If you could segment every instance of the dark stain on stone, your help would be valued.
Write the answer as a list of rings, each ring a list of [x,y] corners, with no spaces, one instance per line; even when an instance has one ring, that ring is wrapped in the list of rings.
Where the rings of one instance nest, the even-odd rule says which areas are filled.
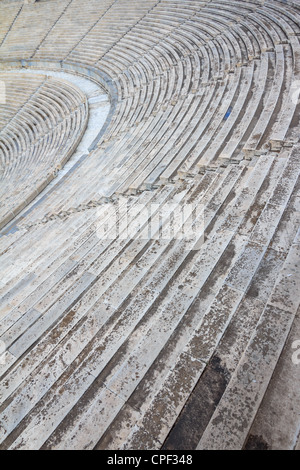
[[[163,445],[162,449],[167,450],[194,450],[197,446],[225,390],[230,379],[230,373],[222,366],[220,358],[214,356],[206,368],[194,389],[181,413]]]
[[[225,199],[220,207],[216,211],[216,213],[212,220],[209,224],[206,229],[205,234],[207,236],[212,232],[215,225],[218,219],[224,212],[229,204],[233,201],[236,196],[236,192],[232,189]],[[243,174],[245,173],[246,169],[244,169],[242,173]]]
[[[264,440],[262,436],[250,435],[248,438],[244,447],[244,450],[271,450],[271,448],[268,443]]]

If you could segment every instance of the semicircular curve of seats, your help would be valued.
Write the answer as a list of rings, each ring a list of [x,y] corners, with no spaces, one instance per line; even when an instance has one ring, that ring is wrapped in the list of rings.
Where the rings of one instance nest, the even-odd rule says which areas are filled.
[[[1,200],[0,227],[6,224],[24,207],[54,178],[57,172],[66,162],[71,155],[84,132],[88,117],[88,109],[86,97],[76,86],[65,81],[48,77],[44,75],[24,74],[17,72],[0,73],[0,79],[5,88],[5,98],[0,106],[1,119],[0,142],[0,194]]]

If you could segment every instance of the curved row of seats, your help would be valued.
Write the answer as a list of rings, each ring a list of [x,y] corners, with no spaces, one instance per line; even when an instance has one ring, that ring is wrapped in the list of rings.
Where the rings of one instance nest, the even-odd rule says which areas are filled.
[[[1,3],[1,7],[2,11],[1,12],[0,35],[0,44],[2,44],[10,30],[22,8],[22,4],[3,1]]]
[[[5,225],[11,219],[53,178],[58,167],[63,166],[75,147],[83,133],[87,122],[88,112],[86,97],[81,91],[69,83],[44,76],[8,73],[0,74],[1,80],[8,84],[6,88],[6,103],[2,106],[3,110],[2,126],[0,133],[1,189],[1,226]]]
[[[7,33],[1,45],[1,56],[4,60],[12,57],[21,59],[31,57],[35,52],[37,47],[61,16],[71,2],[70,0],[52,0],[48,2],[38,2],[25,4],[24,2],[18,2],[15,8],[19,8],[13,22],[13,27],[7,30]],[[10,6],[5,4],[1,8],[1,16],[7,17],[7,13],[10,13]],[[34,26],[33,25],[33,14],[34,16]],[[34,35],[32,32],[34,27]]]
[[[68,58],[73,61],[91,64],[95,61],[114,44],[117,39],[122,37],[127,31],[157,3],[157,0],[153,0],[141,3],[128,0],[107,0],[99,5],[98,1],[89,2],[87,9],[84,12],[84,19],[82,19],[82,3],[73,0],[67,9],[65,14],[56,24],[52,31],[41,45],[33,56],[34,59],[53,58],[57,61],[57,57],[64,59]],[[78,25],[74,24],[74,18],[77,18]],[[52,48],[55,43],[55,49]]]
[[[57,57],[67,64],[85,63],[107,73],[118,90],[116,108],[106,132],[96,148],[78,166],[18,218],[0,237],[1,268],[0,339],[6,346],[5,360],[1,366],[0,449],[169,449],[250,448],[259,437],[273,448],[296,448],[299,433],[297,388],[288,381],[297,376],[290,359],[291,344],[299,328],[299,271],[299,139],[298,104],[291,87],[298,80],[299,24],[300,12],[292,2],[163,0],[158,2],[130,2],[138,14],[126,17],[120,30],[118,24],[128,2],[116,0],[96,17],[90,9],[82,18],[75,36],[70,29],[71,10],[66,9],[45,40],[36,46],[36,59],[55,58],[50,43],[57,45],[65,23],[66,40]],[[168,234],[174,210],[186,207],[195,210],[184,222],[186,229],[195,229],[195,239]],[[121,213],[121,236],[116,238],[114,217]],[[280,401],[283,392],[287,404],[283,413]],[[68,4],[76,13],[79,1]]]
[[[9,73],[1,72],[1,82],[4,83],[5,89],[5,95],[4,99],[1,103],[1,108],[0,125],[2,130],[11,119],[12,119],[17,112],[42,83],[45,78],[40,76],[35,76],[29,83],[21,74],[17,76],[13,76]]]
[[[274,54],[267,45],[264,55],[261,57],[264,59],[261,63],[260,58],[254,48],[251,48],[243,58],[243,52],[240,44],[246,45],[246,42],[242,35],[238,43],[235,39],[234,46],[239,45],[240,49],[235,48],[236,51],[241,50],[239,61],[233,66],[245,64],[246,68],[249,62],[255,58],[257,59],[257,62],[249,64],[249,68],[246,72],[242,71],[245,75],[242,79],[245,83],[245,87],[239,87],[238,91],[243,90],[241,98],[234,96],[231,102],[228,102],[228,109],[232,108],[232,102],[234,103],[236,108],[234,112],[226,124],[225,129],[227,126],[229,133],[233,123],[235,126],[237,121],[234,121],[234,117],[240,115],[246,99],[248,99],[247,86],[250,94],[251,86],[255,85],[255,81],[252,83],[252,79],[256,80],[259,89],[257,93],[257,102],[251,103],[252,109],[251,113],[255,116],[256,106],[258,110],[261,102],[259,98],[264,90],[264,86],[259,86],[260,81],[264,80],[270,83],[273,76],[269,76],[272,71],[277,68],[278,72],[275,76],[274,90],[280,93],[284,85],[285,85],[284,76],[282,76],[282,69],[283,55],[285,55],[287,60],[289,60],[289,52],[291,48],[287,45],[284,49],[285,43],[280,48],[283,39],[278,37],[276,41],[277,48]],[[131,126],[131,116],[135,116],[135,108],[139,108],[139,114],[141,115],[142,110],[140,108],[145,106],[141,105],[138,99],[136,92],[137,85],[132,78],[132,73],[128,72],[122,74],[122,69],[127,68],[130,70],[129,60],[131,56],[128,52],[128,41],[130,36],[134,34],[134,29],[126,36],[123,53],[122,51],[121,42],[101,60],[101,66],[105,71],[113,76],[118,76],[118,81],[122,87],[119,92],[122,92],[123,101],[120,105],[120,109],[118,116],[119,121],[116,123],[115,131],[110,134],[106,137],[111,139],[112,135],[117,135],[120,139],[120,134],[124,129],[124,134],[127,130],[127,136],[131,139],[133,135],[137,136],[138,129],[133,133],[128,133],[128,126]],[[213,70],[212,64],[216,66],[221,63],[221,58],[224,63],[223,57],[218,55],[223,51],[219,48],[217,50],[213,41],[208,42],[206,47],[212,48],[212,53],[215,58],[213,62],[212,62],[212,58],[208,64],[203,63],[203,70]],[[257,144],[251,153],[253,154],[258,147],[260,148],[268,144],[265,142],[261,142],[258,137],[259,135],[258,128],[262,124],[256,123],[252,118],[250,122],[253,129],[252,136],[251,134],[252,140],[251,144],[253,148],[253,137],[256,136]],[[183,73],[185,64],[178,60],[175,53],[175,58],[176,68],[171,70],[169,73],[173,73],[176,77],[176,73],[181,75],[177,80],[182,80]],[[206,153],[202,159],[204,165],[211,162],[215,157],[217,153],[217,149],[213,147]],[[164,94],[162,97],[161,101],[166,107],[166,94],[163,86],[161,82],[158,87]],[[165,119],[170,119],[169,114],[169,108],[167,113],[161,115],[153,122],[160,120],[166,123]],[[272,119],[272,109],[274,112],[274,103],[279,104],[273,99],[273,106],[268,106],[268,117]],[[122,147],[123,151],[126,150],[126,134],[119,144],[118,148]],[[178,91],[176,94],[176,90],[170,89],[169,96],[173,98],[173,101],[178,95]],[[223,70],[216,69],[216,76],[222,78],[224,74]],[[202,157],[201,152],[196,150],[196,156],[193,163],[197,160]],[[172,83],[172,81],[168,75],[165,78],[169,87]],[[226,149],[225,155],[228,155],[228,158],[231,158],[233,152]],[[160,57],[158,64],[163,58],[163,49],[158,52]],[[212,134],[207,134],[206,138],[206,142],[208,142],[212,139]],[[144,100],[145,93],[150,88],[147,83],[145,92],[141,94]],[[143,52],[144,55],[149,52],[148,56],[155,51],[155,47],[150,51]],[[232,71],[232,65],[228,63],[226,70]],[[221,138],[216,140],[216,141],[224,142],[224,135],[221,134]],[[134,61],[134,67],[137,69],[141,69],[138,64]],[[152,97],[156,99],[153,108],[157,103],[158,94],[157,94]],[[172,148],[170,159],[174,159],[174,152]],[[122,126],[121,128],[117,125],[120,120],[122,120]],[[122,58],[122,55],[127,58],[127,65]],[[266,44],[270,43],[270,37],[267,36]],[[204,11],[201,11],[201,20],[205,15]],[[151,82],[152,77],[149,73],[148,83]],[[148,108],[152,109],[153,103],[150,102]],[[169,47],[166,52],[169,58],[170,52]],[[167,67],[171,66],[169,65],[166,58],[165,65]],[[127,109],[130,108],[130,115],[127,116]],[[178,126],[178,131],[181,131],[181,122]],[[245,130],[250,133],[251,129],[245,127]],[[134,102],[131,96],[134,92],[135,100]],[[262,122],[263,126],[267,122],[264,118]],[[132,147],[130,143],[130,155],[132,155]],[[113,150],[111,145],[109,149],[110,154]],[[201,27],[197,28],[202,32],[202,24],[200,23]],[[142,135],[145,136],[144,129],[142,127]],[[199,141],[199,134],[194,140]],[[227,58],[231,55],[227,50]],[[155,174],[159,177],[159,169]],[[261,138],[265,132],[261,132],[260,136]],[[254,73],[255,69],[257,71],[256,75],[256,79]],[[293,114],[291,111],[290,118],[292,119]],[[289,82],[285,83],[288,89]],[[268,89],[265,90],[265,95],[267,95]],[[270,66],[265,64],[270,61]],[[205,142],[205,137],[200,143]],[[261,74],[258,73],[261,66]],[[272,100],[272,96],[270,93],[270,101]],[[177,40],[176,44],[180,42],[174,35]],[[146,160],[147,155],[143,152]],[[209,54],[208,61],[212,55]],[[276,118],[273,115],[273,122]],[[129,122],[126,127],[126,121],[129,121]],[[232,92],[232,87],[230,87],[230,92]],[[148,105],[147,98],[146,99],[146,105]],[[197,124],[201,122],[199,118]],[[165,128],[169,128],[168,123]],[[179,135],[177,140],[181,140]],[[247,143],[245,143],[245,148],[247,148]],[[238,75],[240,72],[238,69],[237,71]],[[223,116],[226,115],[226,109]],[[214,125],[216,124],[216,120],[214,120]],[[155,140],[153,140],[153,145],[155,144]],[[249,119],[253,116],[250,114]],[[181,103],[185,103],[184,99]],[[241,142],[239,138],[237,142]],[[215,33],[211,32],[212,36]],[[188,103],[189,97],[188,96],[187,101]],[[127,117],[125,122],[125,115]],[[220,115],[219,120],[222,119]],[[139,164],[139,171],[141,168]],[[250,42],[249,38],[247,42]],[[120,77],[120,73],[123,75]],[[287,80],[290,80],[289,76]],[[194,17],[193,21],[195,21]],[[183,127],[182,131],[184,131]],[[143,177],[139,179],[143,179]],[[131,176],[132,178],[132,171]]]
[[[287,155],[261,157],[256,165],[227,167],[223,173],[207,173],[200,180],[181,187],[166,186],[155,192],[145,192],[142,197],[129,199],[133,219],[128,221],[138,230],[147,229],[147,220],[133,222],[144,204],[162,209],[166,202],[176,204],[192,202],[204,210],[204,220],[199,216],[198,236],[206,229],[206,240],[187,258],[188,240],[148,240],[145,232],[138,240],[100,238],[101,228],[112,215],[111,206],[101,206],[70,215],[68,219],[55,218],[47,223],[35,226],[28,232],[21,227],[10,240],[11,246],[2,246],[3,279],[7,288],[2,289],[1,338],[8,345],[8,354],[1,391],[5,406],[1,416],[3,425],[1,437],[5,445],[14,448],[38,448],[44,444],[49,448],[81,448],[86,445],[112,448],[145,446],[143,432],[146,428],[152,445],[161,445],[216,347],[230,318],[241,321],[240,312],[244,311],[251,300],[253,291],[258,290],[256,308],[243,326],[240,347],[246,347],[276,280],[282,272],[290,271],[297,258],[285,258],[296,235],[298,202],[296,187],[298,162],[296,149]],[[162,404],[160,396],[164,396],[162,429],[149,427],[149,415],[153,417]],[[278,210],[270,228],[266,228],[275,200]],[[186,376],[177,374],[183,367],[193,372],[186,385]],[[12,274],[10,267],[11,253],[19,259]],[[278,190],[284,186],[286,190],[278,206]],[[292,303],[288,317],[291,322],[296,308]],[[245,272],[245,262],[250,252],[252,261]],[[284,205],[291,195],[293,203],[287,210]],[[194,345],[204,345],[200,357]],[[287,216],[290,220],[288,233],[284,220]],[[93,379],[99,375],[101,387]],[[103,402],[107,413],[99,405],[99,399]],[[111,403],[108,388],[115,398]],[[133,425],[128,429],[128,414]],[[44,240],[40,246],[32,240]],[[266,177],[271,183],[265,188]],[[108,363],[114,357],[114,367]],[[136,414],[134,402],[140,411]],[[112,430],[108,427],[114,419]],[[198,297],[200,304],[193,304]]]
[[[48,34],[35,52],[33,56],[36,59],[40,59],[45,58],[50,59],[52,58],[57,59],[58,56],[64,58],[69,54],[70,50],[74,48],[76,44],[82,41],[82,37],[89,34],[90,30],[94,27],[102,16],[112,7],[114,0],[105,0],[100,3],[96,0],[89,1],[85,6],[84,11],[84,16],[83,18],[82,3],[80,0],[73,0],[68,6],[64,14],[55,24],[50,34]]]

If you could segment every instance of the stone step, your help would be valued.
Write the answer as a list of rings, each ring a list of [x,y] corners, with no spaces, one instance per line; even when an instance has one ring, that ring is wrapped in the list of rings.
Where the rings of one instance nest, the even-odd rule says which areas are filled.
[[[132,434],[133,436],[136,433],[134,440],[129,439],[129,440],[126,444],[126,449],[141,448],[145,448],[146,445],[154,446],[154,434],[157,440],[158,436],[153,429],[153,435],[151,438],[151,445],[146,439],[150,439],[148,434],[148,438],[143,435],[142,431],[140,432],[133,431]],[[169,415],[167,422],[164,417],[164,422],[159,425],[162,429],[162,433],[165,432],[172,427],[173,422],[177,415],[174,410],[172,403],[166,402],[165,404],[166,408],[165,409],[164,416]],[[110,432],[109,435],[112,439],[109,441],[112,446],[111,449],[122,448],[121,443],[121,437],[119,439],[118,437],[112,438],[112,434]],[[131,423],[133,428],[136,429],[134,426],[134,418],[137,419],[137,417],[133,417],[131,410],[138,408],[137,402],[133,400],[132,409],[127,407],[126,418],[127,420],[129,415],[133,421]],[[199,373],[198,368],[200,368],[200,374],[203,369],[204,363],[199,362],[195,359],[194,355],[193,358],[195,369],[195,373]],[[172,384],[172,392],[171,397],[174,398],[175,388],[174,389],[176,383],[178,389],[178,382],[174,381],[174,375],[170,375],[170,380]],[[122,432],[121,436],[123,436],[126,434],[130,434],[130,429],[128,429],[124,422],[124,428],[122,428]],[[158,393],[158,396],[153,402],[157,405],[152,405],[161,407],[161,400],[158,397],[160,397],[160,393]],[[145,416],[145,422],[147,422],[147,432],[149,435],[149,423],[153,421],[153,416],[149,415],[146,412],[146,416],[151,416],[150,421],[146,420]],[[164,401],[166,401],[166,392],[164,391],[169,388],[164,386],[161,391],[164,397]],[[143,407],[142,403],[146,396],[142,396],[139,400],[139,407]],[[184,393],[184,385],[182,384],[180,389],[182,394]],[[153,378],[150,373],[150,379],[153,387]],[[155,420],[155,427],[157,431],[158,423]],[[103,441],[107,446],[107,441],[104,437]],[[145,405],[144,409],[146,409],[148,405],[148,401]],[[117,427],[118,433],[118,435],[121,428]],[[141,416],[141,423],[144,423],[143,419]],[[144,389],[146,390],[148,389],[145,384]],[[183,356],[179,358],[183,361]],[[141,424],[141,429],[143,429],[143,424]],[[191,333],[194,334],[194,328]],[[138,443],[140,438],[141,440],[139,445]],[[163,437],[160,437],[162,438],[161,445],[163,441]],[[180,371],[182,371],[182,367],[180,367]],[[151,408],[152,412],[154,413],[153,409]],[[246,335],[247,328],[245,332]],[[177,409],[177,413],[179,412]],[[118,443],[116,446],[116,442]],[[224,299],[223,302],[224,305]],[[198,375],[195,376],[198,377]],[[187,389],[190,390],[190,388]],[[181,399],[184,400],[184,398]]]
[[[196,165],[199,167],[204,167],[212,161],[221,145],[225,142],[227,137],[231,130],[233,125],[235,125],[242,108],[244,107],[247,96],[252,83],[254,71],[254,64],[253,62],[247,67],[243,73],[243,77],[240,88],[240,92],[237,98],[237,101],[234,106],[229,117],[221,127],[217,135],[215,135],[213,141],[205,151],[203,155]]]
[[[173,256],[174,260],[177,260],[178,263],[178,256],[174,256],[175,254],[175,252]],[[155,295],[154,292],[156,292],[152,289],[154,288],[151,289],[152,295]],[[165,283],[166,281],[165,276],[162,276],[162,278],[164,281]],[[150,284],[151,286],[151,282],[153,283],[154,280],[152,282],[151,279],[150,278]],[[109,307],[109,311],[111,310],[111,306],[110,308],[108,305],[107,308]],[[159,291],[158,291],[156,295],[157,295],[159,294]],[[186,255],[184,255],[184,252],[183,253],[183,254],[185,257]],[[161,276],[160,274],[159,279]],[[155,277],[154,278],[155,280]]]
[[[0,30],[0,79],[6,81],[8,101],[0,104],[0,170],[3,225],[0,236],[1,270],[0,293],[0,435],[1,449],[42,449],[155,450],[299,448],[299,402],[297,392],[297,347],[299,324],[298,275],[300,205],[299,186],[297,95],[300,10],[293,0],[206,1],[156,0],[149,2],[118,0],[91,1],[82,9],[82,0],[24,3],[3,0]],[[183,229],[195,230],[196,239],[182,238],[178,225],[175,233],[168,233],[174,210],[191,206],[195,209],[184,221]],[[101,131],[103,120],[87,121],[103,103],[99,87],[105,87],[112,106]],[[114,215],[117,204],[122,212],[120,239],[115,237]],[[66,71],[72,76],[71,85],[63,79]],[[81,129],[85,138],[74,148]],[[7,206],[18,202],[19,213]],[[65,168],[54,168],[58,159]],[[95,132],[91,143],[85,140]]]
[[[297,275],[297,263],[299,263],[299,245],[293,245],[285,262],[283,268],[255,331],[223,396],[216,410],[199,443],[197,449],[242,449],[252,424],[268,386],[275,368],[293,323],[299,304],[295,288],[297,281],[289,278]],[[288,286],[293,290],[286,291]]]
[[[263,448],[273,450],[294,450],[299,433],[299,425],[298,421],[299,409],[299,397],[296,391],[299,387],[299,375],[298,371],[299,365],[296,346],[300,336],[299,321],[299,311],[298,311],[279,360],[276,366],[265,395],[256,415],[245,444],[245,449],[251,449]],[[286,430],[282,436],[282,429]],[[276,421],[273,420],[276,415]],[[281,399],[284,395],[285,399]]]
[[[221,91],[216,94],[209,94],[209,98],[208,103],[211,104],[212,97],[214,101],[214,106],[210,106],[209,110],[203,118],[198,119],[197,126],[193,133],[184,146],[180,149],[178,153],[159,178],[163,181],[168,181],[175,172],[178,171],[179,175],[184,172],[188,172],[201,153],[201,149],[205,148],[205,142],[208,143],[217,127],[219,123],[223,120],[224,116],[228,110],[236,89],[233,83],[236,82],[237,86],[239,82],[238,76],[232,77],[230,76],[226,88],[221,87]],[[238,69],[237,74],[239,74],[241,69]],[[218,97],[222,101],[218,102]],[[228,92],[225,94],[225,88]],[[224,95],[222,95],[222,91],[224,91]],[[218,104],[220,105],[218,109]]]
[[[270,61],[268,53],[262,53],[260,61],[260,73],[257,80],[257,86],[252,89],[252,95],[250,103],[246,112],[240,123],[235,128],[234,135],[234,139],[231,139],[229,143],[225,147],[220,155],[220,158],[231,159],[235,151],[236,151],[244,137],[249,127],[253,125],[253,121],[255,121],[259,107],[263,102],[268,90],[267,83],[268,74],[269,74]]]
[[[53,292],[49,297],[50,299],[55,291],[59,292],[61,283],[63,286],[67,279],[72,283],[72,273],[77,273],[76,276],[78,278],[84,269],[83,263],[90,259],[89,263],[91,264],[94,258],[97,258],[101,252],[105,254],[105,251],[111,244],[113,240],[108,239],[101,240],[97,234],[101,227],[98,221],[100,219],[101,223],[105,224],[105,220],[109,217],[106,206],[91,219],[92,224],[85,236],[80,238],[75,241],[71,240],[70,246],[65,250],[63,258],[61,253],[57,252],[58,258],[54,259],[50,266],[53,274],[49,276],[49,269],[46,264],[43,270],[40,269],[40,275],[33,284],[30,285],[30,288],[36,288],[27,299],[24,291],[21,296],[14,298],[6,308],[5,314],[11,316],[8,312],[16,305],[14,311],[12,311],[12,318],[16,315],[24,314],[26,310],[36,304],[39,298],[40,303],[48,291]],[[101,257],[101,262],[104,263],[105,257],[108,253]],[[18,299],[23,299],[22,303],[18,306]],[[52,269],[58,265],[55,271]],[[109,252],[110,257],[113,251]],[[62,262],[65,257],[65,263]],[[9,323],[12,321],[8,318]],[[102,219],[104,214],[105,219]],[[123,245],[126,245],[124,240]],[[44,277],[44,283],[43,280],[42,274]]]
[[[94,377],[97,376],[103,366],[103,361],[104,357],[102,352],[101,359],[95,350],[93,353],[93,359],[92,370],[90,364],[87,370],[86,369],[85,376],[87,372],[89,370],[90,372]],[[74,428],[73,426],[70,432],[70,439],[71,439],[74,432],[76,432],[76,447],[80,447],[87,436],[86,435],[86,429],[84,435],[86,436],[83,435],[81,431],[79,431],[79,426],[81,420],[79,418],[78,425]],[[175,298],[173,298],[173,308],[169,310],[168,310],[166,310],[166,315],[168,311],[169,311],[169,315],[175,306],[175,302],[176,304],[176,310],[179,316],[173,315],[171,316],[170,321],[172,317],[173,318],[173,322],[177,317],[178,322],[180,317],[184,312],[180,309],[181,313],[181,315],[180,314],[178,310],[177,310],[179,306],[179,299]],[[64,446],[67,448],[69,444],[67,435],[65,433],[65,442]],[[96,435],[95,433],[95,437],[98,441],[99,434],[101,431],[101,427],[99,430],[99,427]],[[91,439],[93,435],[93,429],[91,429],[89,433],[89,439]],[[166,328],[166,332],[170,335],[170,331],[171,325],[170,323],[170,327]],[[110,342],[112,347],[113,345],[113,341],[114,341],[112,336],[110,336]],[[116,331],[114,331],[114,335],[116,340],[119,336]],[[106,348],[107,354],[111,355],[110,348]],[[182,297],[182,293],[180,292],[179,294],[181,298],[180,304],[180,306],[183,301]],[[61,405],[60,408],[61,409],[67,405],[70,410],[70,403],[68,406],[66,402],[66,405]],[[208,273],[208,271],[204,271],[206,272],[203,272],[204,278]],[[87,421],[87,417],[85,414],[85,419],[86,419],[85,423],[88,425],[89,421]],[[156,326],[159,328],[159,322],[155,321]],[[117,401],[123,404],[123,403],[119,397]],[[112,413],[110,413],[110,418],[108,419],[112,419],[113,417]],[[95,402],[95,407],[98,402],[98,400],[97,399]],[[70,384],[72,383],[75,378],[75,377],[71,380]],[[115,412],[117,409],[116,405],[114,406]],[[102,418],[97,414],[101,420],[101,423],[103,418]],[[224,243],[226,243],[225,241],[227,236],[223,235],[225,236]],[[201,265],[203,265],[203,261],[201,261]],[[61,448],[61,444],[57,447]],[[160,336],[162,336],[162,332],[161,331]],[[148,355],[149,360],[151,356]],[[156,345],[159,346],[160,342]],[[219,249],[222,249],[221,245]],[[188,295],[192,295],[192,292]],[[157,312],[158,316],[160,312]],[[154,348],[152,352],[155,352]],[[65,396],[64,401],[67,397]],[[161,313],[163,314],[163,309]],[[101,397],[101,393],[100,395],[99,399]],[[211,261],[212,263],[212,259],[210,259]],[[131,315],[131,319],[132,321],[132,317]],[[116,337],[115,335],[116,333],[117,335]],[[93,409],[94,411],[94,406]],[[105,423],[105,418],[104,421]]]
[[[270,120],[280,99],[282,88],[284,84],[285,68],[284,50],[282,45],[276,45],[275,49],[276,53],[276,69],[275,71],[273,85],[263,111],[251,135],[243,149],[243,151],[247,157],[252,157],[255,153],[266,150],[261,146],[261,141],[268,128]]]

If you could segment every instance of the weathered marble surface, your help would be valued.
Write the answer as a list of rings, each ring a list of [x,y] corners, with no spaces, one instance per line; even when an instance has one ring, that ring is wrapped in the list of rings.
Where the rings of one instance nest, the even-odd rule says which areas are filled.
[[[31,199],[24,191],[15,192],[19,213],[10,215],[0,232],[0,449],[299,449],[300,411],[299,249],[300,219],[299,175],[300,7],[297,1],[105,0],[59,0],[28,2],[3,0],[0,4],[0,76],[15,77],[10,108],[1,103],[0,132],[6,133],[2,146],[2,174],[14,161],[15,177],[32,188],[30,177],[42,174],[40,161],[52,166],[48,144],[72,146],[67,159],[57,151],[51,155],[63,162],[45,185],[39,186]],[[76,108],[76,96],[81,96],[86,107],[84,126],[64,118]],[[36,138],[45,126],[55,130],[61,124],[64,132],[48,133],[43,146]],[[21,147],[39,150],[20,152]],[[2,208],[7,194],[2,194]]]

